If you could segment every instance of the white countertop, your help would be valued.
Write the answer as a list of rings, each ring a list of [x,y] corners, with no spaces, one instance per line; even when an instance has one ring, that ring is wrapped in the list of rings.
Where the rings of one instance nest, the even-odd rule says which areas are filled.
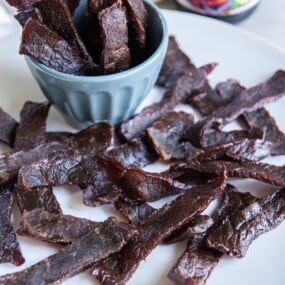
[[[254,12],[247,18],[241,22],[236,25],[245,29],[253,32],[267,39],[272,43],[277,45],[285,50],[285,0],[261,0],[260,4]]]

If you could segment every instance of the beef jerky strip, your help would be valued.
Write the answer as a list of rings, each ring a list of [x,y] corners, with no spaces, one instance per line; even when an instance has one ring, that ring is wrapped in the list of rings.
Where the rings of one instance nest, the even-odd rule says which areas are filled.
[[[241,161],[258,161],[267,157],[271,155],[279,155],[285,152],[285,145],[277,145],[271,142],[266,141],[258,139],[244,139],[239,141],[233,142],[233,141],[215,145],[203,148],[195,148],[188,154],[187,161],[190,162],[194,160],[203,161],[208,161],[218,159],[227,159]]]
[[[46,120],[50,106],[50,103],[47,102],[43,103],[36,103],[28,101],[24,105],[20,113],[20,122],[16,132],[15,142],[13,148],[16,151],[23,150],[27,150],[36,147],[37,145],[45,143]]]
[[[196,72],[197,68],[191,61],[191,60],[180,48],[174,36],[169,36],[169,40],[166,55],[164,61],[157,80],[157,85],[165,87],[169,87],[181,76],[185,73],[192,72]],[[216,65],[210,64],[203,67],[203,69],[206,73],[210,73],[215,66]]]
[[[207,246],[218,250],[232,256],[243,257],[253,240],[254,240],[263,233],[270,231],[279,225],[285,219],[285,194],[284,189],[281,189],[272,194],[262,198],[252,198],[252,203],[247,203],[240,206],[223,219],[219,226],[212,232],[210,234],[207,239]],[[239,195],[243,195],[241,192]]]
[[[0,184],[1,184],[12,179],[17,175],[18,171],[21,166],[44,158],[58,156],[58,157],[66,155],[70,155],[75,152],[66,148],[66,145],[56,142],[40,145],[37,147],[26,151],[12,152],[7,153],[0,155]]]
[[[217,211],[214,213],[213,218],[209,223],[204,224],[202,218],[202,230],[196,232],[194,227],[193,233],[189,236],[189,240],[186,248],[184,252],[177,262],[173,267],[168,274],[168,277],[177,284],[193,284],[202,285],[206,283],[206,281],[222,256],[223,254],[213,249],[207,248],[205,243],[205,239],[209,233],[215,229],[217,223],[220,223],[225,216],[232,212],[235,208],[240,206],[243,201],[247,201],[247,199],[251,199],[251,195],[247,193],[242,196],[238,195],[233,186],[227,184],[223,193],[222,201]],[[228,197],[234,198],[229,200]],[[198,230],[199,228],[199,222],[198,224]]]
[[[155,121],[168,112],[173,110],[176,105],[184,101],[186,97],[190,96],[194,90],[199,89],[203,84],[206,79],[206,73],[199,70],[194,73],[187,73],[178,78],[169,88],[164,95],[162,99],[159,103],[155,103],[151,105],[146,107],[139,113],[128,120],[122,123],[120,127],[120,131],[125,139],[130,140],[142,134],[148,126],[149,126]]]
[[[101,56],[100,65],[102,70],[104,74],[107,74],[125,70],[130,66],[131,62],[131,58],[129,49],[128,44],[128,32],[127,21],[126,8],[122,4],[121,0],[117,0],[114,4],[98,13],[99,22],[101,29],[101,39],[103,43],[103,48]]]
[[[214,111],[211,115],[200,121],[191,128],[185,138],[190,140],[194,145],[203,145],[202,139],[207,130],[217,124],[221,125],[221,126],[235,119],[240,115],[245,112],[253,111],[260,108],[263,104],[271,102],[279,98],[285,94],[285,71],[280,70],[276,72],[272,76],[265,81],[251,88],[247,89],[243,91],[231,101],[227,105],[219,107],[218,109]]]
[[[185,141],[180,143],[180,139],[187,130],[189,128],[193,125],[194,121],[193,115],[188,113],[182,112],[170,112],[165,115],[159,120],[155,122],[152,126],[147,128],[146,132],[148,138],[156,151],[162,160],[179,159],[184,158],[189,151],[189,149],[192,149],[193,147],[190,142]]]
[[[211,273],[218,263],[221,257],[222,257],[222,253],[212,249],[207,248],[204,244],[204,239],[206,232],[205,232],[192,235],[188,242],[187,248],[177,262],[173,267],[168,274],[168,278],[172,280],[177,284],[182,285],[191,284],[200,285],[204,285],[209,277]]]
[[[229,103],[235,98],[240,95],[241,92],[245,90],[245,88],[239,84],[239,82],[233,79],[230,79],[226,81],[217,84],[216,89],[212,88],[210,84],[206,82],[201,93],[191,98],[190,103],[203,115],[207,116],[214,112],[216,109]]]
[[[36,9],[40,12],[41,22],[45,25],[51,30],[56,33],[66,41],[70,46],[75,54],[77,54],[80,56],[81,60],[85,62],[86,73],[91,72],[96,67],[91,57],[88,53],[81,39],[78,34],[76,29],[73,23],[72,17],[68,5],[65,1],[57,0],[43,0],[38,2],[34,5]]]
[[[265,81],[240,93],[240,96],[238,96],[227,105],[219,108],[211,114],[211,117],[216,119],[220,124],[224,124],[234,120],[242,113],[252,111],[258,109],[264,105],[265,103],[269,103],[279,98],[285,94],[285,70],[278,70],[269,78]]]
[[[56,33],[49,29],[48,27],[33,19],[29,19],[23,28],[22,37],[20,48],[20,54],[24,54],[30,56],[35,59],[44,64],[58,71],[73,74],[84,74],[86,71],[91,69],[85,59],[82,58],[78,51],[72,48],[67,41],[66,41]]]
[[[139,52],[141,52],[145,49],[146,41],[146,32],[148,24],[148,14],[146,9],[142,0],[123,0],[123,4],[127,9],[128,16],[132,24],[132,29],[135,33],[134,38],[135,43],[130,45],[134,45],[134,48],[138,49]]]
[[[120,224],[110,217],[108,220],[100,224],[85,235],[84,235],[79,239],[75,240],[72,244],[65,247],[55,254],[50,256],[43,260],[22,271],[5,275],[0,277],[0,283],[4,285],[11,285],[22,284],[37,285],[58,284],[67,278],[68,278],[87,269],[96,262],[107,257],[107,256],[120,250],[134,232],[129,226]]]
[[[98,16],[99,12],[115,3],[115,0],[89,0],[87,1],[86,20],[86,28],[82,31],[82,35],[85,45],[86,43],[87,48],[93,59],[97,64],[99,64],[103,48],[101,38],[101,28],[99,22]]]
[[[211,183],[193,189],[180,196],[170,203],[165,205],[147,219],[142,220],[142,222],[137,225],[138,232],[138,236],[130,240],[128,244],[117,254],[111,256],[96,265],[92,273],[99,281],[102,285],[114,284],[118,285],[123,284],[129,279],[138,266],[141,261],[146,258],[151,251],[167,236],[176,229],[189,222],[194,216],[204,210],[213,199],[222,191],[224,183],[224,175]]]
[[[18,122],[1,108],[0,109],[0,141],[12,147],[14,143],[15,134],[18,124]]]
[[[173,232],[169,236],[164,239],[164,243],[169,244],[176,243],[185,240],[189,239],[196,235],[203,235],[203,237],[210,227],[214,224],[214,220],[209,216],[205,215],[196,215],[190,222],[190,223],[178,230]]]
[[[56,131],[54,132],[50,131],[45,133],[46,141],[48,143],[57,141],[58,142],[63,142],[65,141],[73,135],[73,133],[69,132],[60,131]]]
[[[96,156],[82,157],[80,154],[75,156],[65,157],[56,161],[52,161],[48,159],[36,162],[29,165],[23,166],[19,174],[19,185],[24,188],[30,188],[42,186],[50,186],[72,184],[78,185],[83,188],[84,202],[86,205],[93,206],[103,203],[109,203],[114,201],[121,193],[114,183],[109,179],[101,159],[99,162]],[[119,165],[123,164],[126,165],[133,164],[141,167],[154,161],[156,156],[140,138],[126,144],[107,151],[107,156],[119,161]]]
[[[87,128],[80,131],[76,133],[66,141],[71,148],[75,149],[79,152],[84,155],[89,155],[91,156],[110,147],[114,145],[116,140],[114,132],[114,129],[112,125],[106,122],[100,122],[90,126]]]
[[[70,215],[66,215],[60,214],[50,213],[42,209],[34,209],[34,210],[27,212],[23,214],[21,222],[17,231],[18,234],[33,237],[37,239],[51,243],[58,244],[69,244],[85,235],[93,229],[98,226],[98,223],[87,219],[75,217]]]
[[[119,213],[131,223],[136,224],[143,220],[143,219],[147,218],[156,211],[156,209],[146,203],[140,202],[133,200],[126,200],[119,198],[119,199],[115,201],[114,205],[116,209]]]
[[[204,163],[193,163],[189,167],[194,169],[197,171],[202,171],[206,173],[214,173],[218,175],[220,173],[226,169],[227,174],[229,177],[250,178],[254,179],[277,186],[285,187],[285,166],[277,166],[265,163],[248,162],[246,161],[242,162],[222,161],[216,160],[218,161],[212,161]]]
[[[33,191],[25,191],[19,187],[16,192],[17,203],[21,213],[27,212],[31,211],[35,209],[43,209],[51,213],[61,213],[61,208],[54,194],[53,193],[52,187],[36,187],[31,190]]]
[[[5,263],[7,262],[19,266],[23,264],[25,260],[22,255],[19,243],[18,242],[13,227],[11,223],[11,217],[13,198],[12,191],[15,187],[15,181],[11,181],[11,182],[0,186],[0,234],[1,238],[0,241],[0,263]]]
[[[266,109],[262,108],[252,112],[245,112],[242,116],[248,127],[252,129],[262,130],[263,136],[264,139],[270,141],[277,143],[285,141],[285,136],[283,132],[279,129],[274,119],[269,113]]]

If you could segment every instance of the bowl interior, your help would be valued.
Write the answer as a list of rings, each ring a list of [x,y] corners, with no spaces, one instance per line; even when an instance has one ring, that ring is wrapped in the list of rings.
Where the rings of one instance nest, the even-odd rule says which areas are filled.
[[[146,47],[144,55],[140,63],[141,63],[148,58],[155,52],[162,42],[164,30],[162,20],[158,11],[158,9],[154,4],[147,1],[143,1],[148,12],[148,27],[146,33]],[[73,18],[77,30],[78,30],[79,34],[83,34],[85,27],[85,14],[86,10],[87,2],[86,0],[81,0],[80,3],[75,12]]]

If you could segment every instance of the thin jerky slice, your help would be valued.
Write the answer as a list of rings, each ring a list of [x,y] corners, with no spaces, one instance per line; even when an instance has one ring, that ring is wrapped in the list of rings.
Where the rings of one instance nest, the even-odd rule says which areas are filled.
[[[285,219],[285,194],[284,189],[281,189],[272,194],[260,199],[256,198],[250,203],[247,203],[233,211],[223,219],[221,223],[207,238],[207,246],[218,250],[232,256],[243,257],[250,245],[258,236],[275,228]],[[239,195],[243,195],[241,192]]]
[[[103,43],[103,48],[102,52],[100,65],[102,70],[104,74],[112,73],[120,71],[127,69],[130,65],[131,61],[130,53],[128,45],[128,32],[127,21],[126,8],[122,4],[121,0],[117,0],[114,4],[98,13],[99,22],[101,29],[101,39]]]
[[[164,61],[157,80],[157,84],[164,87],[169,87],[173,83],[181,76],[186,73],[196,68],[189,57],[181,50],[174,36],[169,36],[168,46]]]
[[[7,153],[0,155],[0,184],[15,178],[21,166],[29,163],[43,159],[48,157],[51,158],[63,156],[70,155],[75,152],[67,149],[65,144],[58,143],[53,141],[52,143],[40,145],[37,147],[26,151],[12,152]]]
[[[243,113],[243,118],[247,125],[250,129],[254,129],[261,130],[263,134],[263,138],[268,141],[271,141],[276,143],[283,142],[285,141],[285,136],[283,132],[279,129],[274,119],[269,113],[266,109],[262,108],[252,112],[247,112]]]
[[[11,217],[13,198],[12,191],[15,187],[15,181],[0,186],[0,237],[1,235],[0,244],[0,263],[11,263],[17,266],[19,266],[23,264],[25,260],[22,255],[21,250],[11,223]]]
[[[84,203],[90,206],[95,206],[99,204],[113,202],[121,195],[121,191],[109,178],[104,166],[104,156],[100,156],[100,161],[98,156],[89,156],[76,155],[67,157],[68,156],[59,157],[56,161],[48,159],[42,160],[22,167],[19,176],[19,186],[27,190],[34,187],[46,186],[65,185],[69,184],[78,185],[83,189]],[[109,157],[116,161],[119,166],[123,165],[127,166],[132,164],[141,167],[153,162],[156,156],[152,150],[140,139],[135,140],[106,152],[106,159]],[[115,174],[118,174],[116,169]]]
[[[70,215],[65,215],[57,213],[51,213],[46,211],[42,209],[34,209],[34,210],[27,212],[23,214],[21,222],[17,231],[18,234],[33,237],[37,239],[51,243],[58,244],[69,244],[87,234],[92,230],[98,227],[98,223],[87,219],[75,217]]]
[[[176,231],[175,231],[165,239],[164,238],[164,243],[170,244],[175,243],[192,238],[196,235],[204,236],[210,227],[214,224],[214,220],[209,216],[205,215],[196,215],[190,222],[190,223],[180,229]]]
[[[82,35],[87,48],[93,59],[99,65],[103,47],[101,37],[101,29],[98,16],[99,12],[108,7],[112,5],[116,0],[87,0],[86,21],[86,27],[84,31],[82,31]]]
[[[90,68],[88,64],[84,58],[82,58],[79,52],[71,47],[70,44],[57,34],[46,26],[35,20],[29,19],[23,28],[22,37],[20,48],[20,54],[24,54],[30,56],[34,58],[40,62],[58,71],[67,73],[76,74],[83,74],[87,72]]]
[[[162,160],[179,159],[185,157],[185,154],[189,152],[189,149],[192,149],[193,147],[190,142],[179,142],[184,133],[192,126],[194,122],[194,118],[192,114],[187,113],[183,112],[169,112],[159,120],[146,130],[147,136],[151,143],[154,147],[156,151]]]
[[[265,103],[269,103],[279,98],[285,94],[285,70],[278,70],[269,78],[263,82],[258,84],[255,86],[245,90],[238,96],[228,104],[219,108],[211,114],[211,118],[215,118],[219,123],[224,124],[232,121],[240,115],[246,111],[249,112],[258,109],[264,105]]]
[[[175,106],[179,103],[183,102],[187,97],[191,95],[194,90],[201,88],[201,87],[206,79],[206,73],[199,70],[194,73],[187,73],[177,79],[168,89],[159,103],[155,103],[149,106],[145,107],[142,111],[120,125],[120,131],[122,135],[125,139],[130,140],[142,134],[145,130],[148,127],[162,116],[168,112],[173,110]]]
[[[47,143],[58,141],[56,142],[63,142],[65,141],[73,135],[73,133],[69,132],[65,132],[57,131],[55,132],[46,132],[45,135],[46,139],[45,137]]]
[[[25,284],[36,285],[53,284],[60,283],[64,280],[87,269],[95,263],[95,262],[105,258],[109,255],[120,250],[129,238],[135,232],[128,227],[128,226],[120,224],[113,219],[110,218],[83,236],[79,239],[75,240],[72,244],[65,247],[55,254],[50,256],[43,260],[22,271],[5,275],[0,278],[0,283],[4,285]]]
[[[212,161],[204,163],[191,163],[193,164],[188,166],[198,171],[202,171],[206,173],[213,173],[218,174],[226,170],[228,177],[250,178],[254,179],[277,186],[285,187],[285,166],[277,166],[270,164],[265,163],[249,162],[246,161],[242,162],[222,161],[216,160],[218,161]]]
[[[14,142],[15,134],[18,124],[18,122],[1,108],[0,109],[0,141],[12,147]]]
[[[130,240],[128,244],[117,254],[111,256],[96,265],[93,271],[93,275],[98,279],[100,283],[105,285],[112,284],[124,284],[131,276],[138,266],[141,261],[146,258],[151,251],[167,236],[173,231],[189,221],[197,214],[204,210],[208,205],[223,189],[224,176],[217,179],[213,182],[203,186],[200,186],[185,193],[177,198],[172,202],[164,206],[147,219],[142,220],[142,222],[138,224],[138,236]]]
[[[134,200],[130,200],[118,199],[114,204],[115,207],[118,212],[132,224],[136,224],[143,220],[147,218],[156,211],[156,209],[146,203],[140,202]]]
[[[68,43],[74,52],[80,56],[81,60],[85,62],[86,73],[91,72],[96,67],[92,59],[78,34],[73,22],[70,10],[67,2],[59,0],[41,0],[34,5],[37,10],[40,12],[41,22],[45,25],[51,30],[56,33]]]
[[[172,280],[177,284],[182,285],[189,284],[202,285],[206,284],[206,280],[207,280],[211,273],[218,263],[223,254],[218,251],[208,248],[204,245],[204,241],[205,231],[204,234],[196,234],[192,236],[188,242],[187,248],[177,262],[173,267],[168,274],[168,278]]]
[[[145,48],[146,42],[146,32],[148,24],[148,16],[147,11],[142,0],[123,0],[123,4],[127,9],[128,16],[132,24],[132,28],[130,28],[134,33],[134,43],[131,43],[132,47],[138,49],[138,52],[142,52]],[[130,41],[132,41],[132,37],[130,37]]]
[[[24,105],[21,111],[20,116],[20,120],[19,125],[16,132],[15,142],[13,148],[15,151],[22,150],[27,150],[35,147],[40,144],[46,143],[45,135],[46,127],[46,121],[48,113],[50,107],[50,103],[47,102],[43,103],[37,103],[28,101]]]
[[[20,186],[16,191],[17,204],[22,214],[26,212],[29,212],[35,209],[43,209],[50,213],[61,213],[61,208],[54,194],[53,193],[52,187],[36,187],[31,190],[33,191],[24,191]]]

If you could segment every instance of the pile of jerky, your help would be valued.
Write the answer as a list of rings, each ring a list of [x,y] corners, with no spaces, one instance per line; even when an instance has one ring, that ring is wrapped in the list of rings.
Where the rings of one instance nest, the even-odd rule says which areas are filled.
[[[17,8],[16,18],[23,27],[20,49],[20,53],[27,55],[52,68],[58,71],[71,74],[84,75],[90,75],[107,74],[125,70],[132,66],[137,64],[143,60],[145,56],[146,40],[146,33],[148,21],[148,14],[142,0],[87,0],[85,20],[84,26],[80,35],[75,26],[72,18],[78,5],[81,0],[6,0],[10,5]]]
[[[285,136],[263,105],[285,95],[285,71],[279,70],[262,83],[247,89],[232,79],[220,83],[214,88],[208,83],[207,75],[215,69],[215,64],[208,64],[198,68],[180,49],[174,37],[170,37],[166,56],[157,84],[166,89],[161,101],[145,107],[142,111],[117,126],[105,122],[97,123],[76,133],[46,131],[46,120],[50,104],[28,102],[23,106],[19,123],[2,109],[0,113],[0,140],[12,147],[13,151],[0,155],[0,236],[0,261],[21,265],[24,259],[10,221],[12,200],[14,196],[21,213],[21,221],[16,233],[63,246],[57,253],[19,272],[0,276],[0,283],[4,285],[19,284],[37,285],[58,283],[75,274],[87,270],[103,285],[121,285],[126,283],[140,264],[156,246],[162,243],[173,243],[184,240],[188,241],[185,251],[167,275],[177,284],[205,284],[207,279],[223,255],[243,258],[252,241],[262,234],[278,226],[285,219],[285,167],[273,165],[259,161],[269,156],[285,155]],[[83,192],[83,203],[89,206],[112,204],[126,222],[119,222],[112,216],[102,223],[63,214],[51,187],[60,185],[78,185]],[[273,194],[259,198],[248,192],[241,192],[228,182],[231,177],[256,179],[277,187]],[[191,113],[174,110],[179,103],[191,105],[203,115],[201,120],[195,122]],[[158,160],[170,163],[169,168],[161,173],[147,172],[144,167]],[[222,127],[236,119],[244,126],[243,130],[224,131]],[[174,198],[160,208],[154,208],[148,203],[169,196]],[[204,215],[204,211],[213,200],[221,201],[212,215]]]

